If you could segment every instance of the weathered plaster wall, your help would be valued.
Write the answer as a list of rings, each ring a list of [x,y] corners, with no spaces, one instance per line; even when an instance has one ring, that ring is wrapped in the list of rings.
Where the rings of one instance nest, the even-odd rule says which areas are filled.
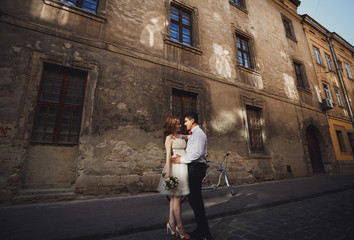
[[[197,8],[201,55],[164,43],[166,10],[164,1],[145,1],[133,5],[131,1],[106,1],[105,16],[107,21],[103,23],[45,4],[39,0],[25,2],[29,10],[16,12],[14,6],[20,1],[5,1],[1,8],[5,11],[21,17],[20,19],[10,16],[2,19],[2,38],[0,47],[5,56],[1,60],[3,77],[0,84],[0,122],[2,129],[0,137],[1,145],[1,178],[2,200],[9,200],[24,187],[69,187],[74,189],[78,197],[83,197],[152,191],[156,188],[165,159],[161,135],[163,122],[171,112],[171,97],[173,88],[198,93],[197,108],[201,118],[201,125],[208,135],[208,152],[212,160],[221,160],[226,152],[231,152],[229,163],[229,174],[234,183],[242,183],[309,175],[309,160],[303,136],[307,126],[306,121],[325,131],[326,119],[319,109],[316,93],[298,93],[295,85],[292,58],[303,60],[309,81],[314,74],[309,63],[311,59],[300,24],[296,17],[292,18],[298,43],[286,38],[279,9],[268,0],[247,1],[247,14],[232,6],[228,2],[188,0],[184,3]],[[34,112],[43,65],[45,61],[87,71],[88,78],[79,145],[74,147],[40,145],[30,143]],[[251,154],[249,147],[246,111],[246,104],[254,104],[261,107],[264,132],[265,154]],[[237,29],[251,37],[254,47],[256,70],[251,72],[237,67],[234,33]],[[61,168],[55,175],[50,174],[59,164]],[[292,171],[287,173],[287,166],[291,166]],[[323,146],[329,143],[325,137]],[[324,156],[332,157],[324,150]],[[48,170],[47,174],[37,175]]]

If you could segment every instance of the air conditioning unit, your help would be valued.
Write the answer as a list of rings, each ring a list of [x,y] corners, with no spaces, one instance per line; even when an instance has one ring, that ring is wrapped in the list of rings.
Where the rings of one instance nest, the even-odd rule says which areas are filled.
[[[321,106],[322,104],[322,109],[324,110],[328,110],[333,109],[333,101],[331,99],[325,98],[326,99],[322,99],[322,103]]]

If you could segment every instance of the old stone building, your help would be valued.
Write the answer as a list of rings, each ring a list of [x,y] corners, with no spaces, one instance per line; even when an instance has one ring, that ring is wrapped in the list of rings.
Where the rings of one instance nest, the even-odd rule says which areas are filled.
[[[354,121],[353,110],[354,82],[354,78],[352,74],[354,67],[354,47],[337,34],[329,31],[313,19],[307,15],[303,15],[304,25],[310,49],[312,53],[313,64],[316,72],[318,83],[317,94],[320,101],[323,101],[323,108],[327,110],[327,115],[329,123],[329,129],[337,163],[342,172],[353,171],[354,167],[354,159],[353,150],[354,144],[353,125]]]
[[[162,137],[163,120],[170,115],[181,117],[188,109],[199,112],[201,126],[208,135],[208,155],[214,160],[221,160],[227,151],[231,153],[228,163],[229,176],[234,184],[336,172],[338,167],[330,136],[328,121],[319,101],[318,94],[321,88],[312,59],[312,51],[308,46],[308,38],[303,29],[302,17],[297,14],[298,0],[153,0],[149,1],[123,0],[79,0],[1,0],[1,46],[0,116],[1,202],[20,202],[35,199],[78,199],[155,190],[164,162],[164,149]]]

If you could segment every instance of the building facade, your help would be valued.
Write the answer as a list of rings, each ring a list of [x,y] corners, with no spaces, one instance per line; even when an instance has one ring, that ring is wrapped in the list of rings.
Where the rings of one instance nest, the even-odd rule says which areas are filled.
[[[323,107],[326,111],[329,124],[329,128],[336,159],[341,172],[351,171],[354,169],[353,140],[353,125],[354,121],[353,112],[354,80],[352,73],[354,70],[354,62],[353,57],[354,49],[352,45],[347,42],[335,33],[330,32],[313,19],[307,15],[303,15],[304,27],[308,39],[310,51],[312,50],[313,58],[313,64],[316,71],[319,87],[317,91],[318,97],[323,103]]]
[[[297,14],[298,0],[246,0],[200,1],[196,0],[108,1],[31,0],[27,1],[3,0],[0,6],[1,16],[1,76],[0,118],[1,136],[1,202],[19,202],[42,199],[83,199],[127,193],[134,194],[146,191],[155,191],[165,161],[162,128],[164,120],[169,114],[181,118],[186,111],[193,110],[199,113],[201,126],[208,135],[208,155],[214,160],[221,160],[227,152],[231,153],[228,162],[229,178],[236,184],[338,172],[338,166],[332,145],[327,118],[319,103],[317,75],[308,45],[308,38],[303,29],[302,17]]]

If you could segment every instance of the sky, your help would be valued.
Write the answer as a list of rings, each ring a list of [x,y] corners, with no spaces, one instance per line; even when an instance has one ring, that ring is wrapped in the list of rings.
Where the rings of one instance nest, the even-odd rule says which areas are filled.
[[[335,32],[348,42],[354,47],[354,0],[300,0],[301,3],[298,9],[298,15],[306,14],[315,20],[328,30],[332,32]]]

